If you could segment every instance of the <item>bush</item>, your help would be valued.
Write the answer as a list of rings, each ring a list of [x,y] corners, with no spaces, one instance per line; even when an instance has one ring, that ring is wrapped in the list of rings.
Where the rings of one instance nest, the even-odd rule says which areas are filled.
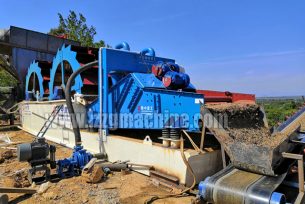
[[[13,87],[17,85],[17,81],[8,73],[0,67],[0,87]]]
[[[287,117],[289,117],[293,115],[302,106],[304,102],[301,100],[293,100],[289,99],[291,100],[266,100],[259,102],[258,103],[258,104],[263,106],[265,110],[269,126],[271,127],[276,126],[285,121]]]

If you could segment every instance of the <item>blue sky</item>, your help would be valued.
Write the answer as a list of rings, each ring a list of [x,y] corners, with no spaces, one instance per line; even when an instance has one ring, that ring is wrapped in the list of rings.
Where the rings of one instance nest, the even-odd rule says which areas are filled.
[[[305,1],[297,0],[291,1],[285,0],[235,0],[229,1],[223,0],[169,1],[155,0],[145,1],[141,0],[131,1],[99,1],[91,0],[87,1],[63,0],[38,1],[30,0],[25,1],[15,0],[6,1],[0,0],[1,6],[5,5],[0,14],[0,28],[7,28],[11,25],[22,27],[38,31],[45,32],[58,24],[57,12],[67,15],[70,9],[82,13],[86,16],[88,24],[95,25],[98,33],[95,40],[102,39],[112,46],[122,41],[127,41],[130,45],[132,50],[139,51],[147,47],[154,47],[158,56],[173,58],[180,64],[184,66],[191,79],[192,83],[201,89],[223,90],[251,93],[261,96],[305,95]]]

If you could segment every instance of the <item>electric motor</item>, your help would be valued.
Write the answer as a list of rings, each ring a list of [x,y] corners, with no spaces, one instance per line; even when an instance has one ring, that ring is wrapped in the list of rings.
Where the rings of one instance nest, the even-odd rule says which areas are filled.
[[[183,89],[187,87],[190,83],[190,79],[188,75],[184,73],[179,73],[171,71],[168,71],[162,79],[162,81],[165,87],[173,89]]]
[[[167,63],[162,62],[158,62],[158,63],[153,65],[152,68],[152,73],[158,78],[163,81],[163,83],[166,88],[175,89],[183,89],[187,87],[190,83],[190,79],[188,75],[184,73],[184,68],[181,67],[177,64],[170,62],[165,62]]]
[[[18,145],[17,149],[17,153],[18,159],[21,163],[21,161],[26,161],[43,160],[47,158],[49,154],[50,150],[50,146],[45,142],[45,138],[37,138],[34,142],[30,143],[26,143]]]
[[[152,66],[152,73],[157,77],[163,77],[167,72],[171,71],[176,72],[180,72],[180,66],[177,64],[170,62],[165,63],[163,62],[158,62],[158,63]]]

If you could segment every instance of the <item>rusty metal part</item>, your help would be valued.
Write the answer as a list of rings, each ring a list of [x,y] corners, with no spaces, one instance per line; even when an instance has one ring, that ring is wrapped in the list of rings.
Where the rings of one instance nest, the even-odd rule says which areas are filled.
[[[196,178],[192,168],[189,163],[185,156],[184,151],[184,143],[183,136],[181,136],[180,139],[181,143],[180,148],[181,158],[182,156],[183,161],[187,167],[187,169],[193,177],[193,183],[190,187],[186,188],[182,191],[178,193],[165,195],[159,196],[154,196],[149,199],[148,198],[145,202],[145,204],[148,204],[154,202],[155,200],[168,198],[171,197],[180,197],[186,195],[184,194],[190,191],[195,187],[196,183]]]
[[[30,188],[16,188],[4,187],[0,187],[0,193],[20,193],[31,194],[35,194],[37,192],[36,189]]]
[[[177,184],[179,183],[179,179],[176,177],[165,174],[164,173],[152,170],[150,170],[150,177],[155,178],[159,180],[165,182],[163,183],[172,184]]]
[[[160,187],[168,192],[175,194],[181,193],[186,187],[185,186],[171,183],[165,182],[157,178],[151,178],[151,181],[155,186]]]
[[[203,94],[205,99],[205,103],[241,103],[239,102],[255,103],[255,95],[251,94],[234,93],[226,91],[225,92],[206,90],[196,90],[197,93]]]

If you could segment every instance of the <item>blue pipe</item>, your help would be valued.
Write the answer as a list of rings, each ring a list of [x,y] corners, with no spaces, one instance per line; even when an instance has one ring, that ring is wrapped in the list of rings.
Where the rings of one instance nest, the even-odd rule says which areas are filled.
[[[108,110],[108,71],[107,64],[106,49],[100,49],[100,53],[99,58],[100,65],[99,69],[101,73],[100,74],[100,79],[102,79],[102,85],[101,90],[102,92],[100,96],[100,101],[102,109],[102,111],[100,117],[100,124],[102,124],[102,130],[104,135],[108,136],[109,133],[108,120],[109,115]]]
[[[130,51],[130,47],[128,43],[126,42],[122,42],[118,44],[115,46],[115,49],[121,49],[125,50]]]
[[[155,57],[155,52],[153,48],[147,48],[143,49],[140,53],[142,55],[146,55],[150,56]]]

